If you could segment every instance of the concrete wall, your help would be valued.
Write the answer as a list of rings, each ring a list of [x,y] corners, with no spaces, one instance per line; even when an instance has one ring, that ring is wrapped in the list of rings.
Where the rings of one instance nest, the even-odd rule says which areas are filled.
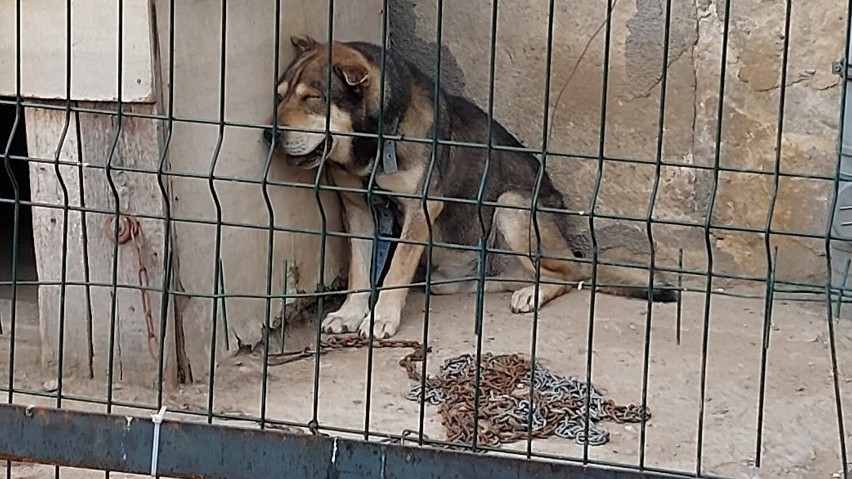
[[[186,294],[178,300],[176,310],[184,328],[187,353],[196,379],[207,372],[211,351],[212,323],[218,321],[217,352],[225,353],[225,334],[232,353],[239,341],[250,346],[259,343],[267,313],[274,317],[281,311],[282,301],[262,299],[265,294],[282,295],[286,275],[288,292],[315,292],[320,281],[321,233],[323,226],[317,197],[313,189],[268,185],[269,207],[260,181],[266,173],[269,148],[262,140],[261,129],[230,125],[220,131],[218,125],[176,121],[167,145],[171,175],[170,179],[175,251],[178,260],[177,287]],[[174,84],[169,84],[168,57],[169,38],[168,1],[156,1],[162,91],[162,111],[168,111],[169,88],[173,92],[175,117],[217,122],[220,114],[222,39],[221,0],[205,0],[190,2],[175,2]],[[224,120],[232,124],[263,125],[271,121],[275,88],[275,2],[255,0],[228,3],[226,21]],[[326,2],[283,0],[281,5],[279,74],[295,55],[288,37],[302,32],[326,39],[329,12]],[[373,0],[350,1],[336,3],[334,31],[335,38],[380,41],[381,24],[380,3]],[[331,237],[326,243],[323,281],[327,286],[342,274],[344,240]],[[212,295],[216,290],[217,241],[223,267],[225,294],[259,297],[255,298],[226,298],[228,329],[225,333],[222,304],[214,316]],[[312,185],[316,173],[285,169],[277,161],[270,162],[267,179],[271,182],[296,182]],[[328,231],[342,232],[337,195],[326,191],[321,196]],[[310,231],[314,234],[274,232],[270,246],[270,226]],[[207,176],[212,172],[218,179],[209,183]],[[227,226],[215,226],[219,219]]]
[[[714,165],[724,1],[717,0],[673,1],[662,156],[664,161],[685,166],[662,168],[654,215],[657,219],[704,224],[714,186],[713,173],[689,167]],[[606,19],[606,2],[555,2],[550,114],[554,116],[548,150],[575,157],[548,156],[548,169],[577,210],[589,210],[598,161],[578,158],[599,155],[603,61],[605,30],[593,36]],[[785,1],[732,1],[720,158],[721,167],[772,172],[775,165]],[[838,0],[821,0],[809,3],[793,2],[786,97],[780,170],[789,173],[832,175],[835,166],[840,79],[831,73],[832,62],[844,56],[845,4]],[[613,11],[605,129],[605,156],[655,161],[665,25],[665,0],[619,0]],[[541,148],[546,70],[548,2],[500,1],[496,39],[495,116],[531,148]],[[442,81],[451,91],[467,94],[483,107],[488,103],[491,0],[473,0],[465,2],[444,2]],[[774,188],[772,175],[722,172],[719,179],[712,219],[714,225],[764,229]],[[773,229],[824,235],[832,183],[820,180],[781,178],[772,223]],[[646,217],[656,166],[606,161],[597,212]],[[390,40],[427,71],[435,72],[436,2],[401,1],[392,3]],[[712,237],[714,272],[766,276],[766,250],[762,234],[715,230]],[[821,281],[825,272],[824,241],[772,235],[772,246],[778,246],[778,278],[805,281]],[[678,248],[684,248],[686,268],[707,270],[707,256],[703,228],[656,225],[653,230],[660,262],[674,266]],[[569,82],[571,72],[589,41],[588,50]],[[644,233],[644,224],[632,224]]]
[[[16,0],[0,0],[0,16],[3,20],[3,26],[0,30],[0,92],[5,95],[14,95],[16,86],[16,10],[18,3],[22,5],[20,15],[21,19],[20,44],[21,95],[30,97],[63,99],[66,95],[66,59],[67,47],[66,13],[69,3],[65,0],[45,0],[37,2],[20,2]],[[115,101],[118,96],[118,36],[118,3],[99,0],[75,0],[72,5],[71,46],[71,94],[73,98],[94,101]],[[126,0],[123,5],[122,82],[121,86],[122,100],[132,102],[149,102],[153,100],[152,53],[150,46],[149,0]]]

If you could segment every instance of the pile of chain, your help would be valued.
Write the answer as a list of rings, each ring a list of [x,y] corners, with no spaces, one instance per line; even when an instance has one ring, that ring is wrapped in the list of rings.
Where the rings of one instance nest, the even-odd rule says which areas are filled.
[[[650,418],[650,412],[634,405],[620,406],[610,399],[605,399],[594,386],[588,391],[586,382],[575,378],[566,378],[555,374],[537,363],[533,368],[532,405],[530,399],[530,361],[517,354],[497,355],[485,353],[481,359],[479,375],[478,443],[492,446],[524,440],[528,438],[541,439],[554,435],[594,446],[603,445],[609,441],[609,433],[596,425],[599,421],[609,419],[619,423],[644,421]],[[420,401],[423,397],[427,403],[438,406],[449,441],[471,444],[473,432],[476,374],[474,355],[466,354],[445,361],[438,376],[427,378],[425,395],[421,390],[419,375],[411,363],[422,358],[421,352],[415,351],[399,361],[411,378],[418,381],[405,397],[411,401]],[[586,433],[587,393],[591,407],[588,412],[588,437]]]
[[[516,354],[495,355],[485,352],[481,359],[479,371],[479,409],[475,411],[477,372],[474,355],[465,354],[446,360],[437,376],[427,377],[425,395],[421,389],[420,365],[423,360],[424,347],[417,340],[373,340],[373,348],[409,348],[413,350],[399,361],[410,379],[417,382],[405,396],[410,401],[423,401],[438,407],[450,443],[472,444],[474,414],[479,418],[477,444],[495,446],[527,439],[543,439],[554,435],[594,446],[603,445],[609,441],[609,433],[598,426],[600,421],[609,419],[618,423],[637,423],[650,418],[650,412],[632,404],[624,406],[618,405],[611,399],[607,399],[593,386],[589,390],[586,382],[572,377],[568,378],[557,375],[538,363],[533,366],[530,360]],[[320,343],[319,353],[347,348],[369,347],[370,341],[355,334],[329,336]],[[269,365],[279,365],[314,356],[316,352],[309,349],[269,355]],[[588,410],[588,434],[586,434],[587,394],[591,406]],[[534,390],[530,393],[530,370]]]

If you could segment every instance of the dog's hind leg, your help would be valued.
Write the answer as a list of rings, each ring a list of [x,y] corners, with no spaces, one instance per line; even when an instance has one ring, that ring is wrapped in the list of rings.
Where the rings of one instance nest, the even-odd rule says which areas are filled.
[[[526,209],[496,207],[494,222],[509,249],[518,254],[516,263],[521,265],[513,271],[502,271],[503,276],[518,274],[528,280],[534,280],[536,268],[533,259],[540,243],[542,258],[539,265],[540,281],[536,296],[536,285],[532,284],[516,290],[511,298],[511,311],[518,313],[529,312],[570,291],[573,286],[569,283],[583,281],[588,275],[584,264],[554,257],[565,258],[574,257],[571,249],[556,223],[552,213],[537,212],[538,232],[537,236],[531,213],[531,199],[515,192],[507,192],[500,196],[498,203]]]

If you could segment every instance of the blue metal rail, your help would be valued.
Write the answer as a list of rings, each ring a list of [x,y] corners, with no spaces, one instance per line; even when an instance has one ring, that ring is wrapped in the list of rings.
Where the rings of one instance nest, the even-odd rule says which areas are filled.
[[[0,405],[0,460],[5,460],[137,474],[150,474],[154,449],[158,450],[156,470],[157,475],[176,478],[247,479],[283,477],[292,478],[404,478],[466,479],[481,477],[492,479],[550,478],[595,479],[649,479],[675,476],[662,474],[495,456],[433,448],[335,438],[323,435],[293,434],[277,431],[164,420],[161,425],[158,448],[154,448],[154,425],[150,417],[136,417],[14,405]]]

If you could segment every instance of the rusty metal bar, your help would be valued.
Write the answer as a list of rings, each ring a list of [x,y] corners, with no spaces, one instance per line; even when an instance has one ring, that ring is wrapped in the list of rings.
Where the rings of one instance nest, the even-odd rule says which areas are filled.
[[[442,479],[484,477],[491,479],[550,478],[595,479],[651,479],[674,476],[662,474],[585,466],[554,462],[536,461],[439,449],[310,435],[289,434],[279,431],[164,420],[160,431],[157,473],[163,476],[181,478],[255,479],[262,477],[348,478],[438,478]],[[5,460],[140,474],[150,474],[154,428],[150,417],[136,417],[13,405],[0,405],[0,460]]]

